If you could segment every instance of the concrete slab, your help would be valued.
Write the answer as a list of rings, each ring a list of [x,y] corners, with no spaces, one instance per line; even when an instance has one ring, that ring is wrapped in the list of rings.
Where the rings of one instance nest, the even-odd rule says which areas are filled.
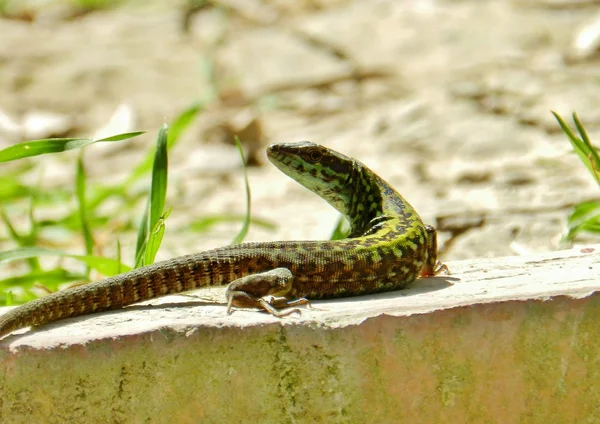
[[[600,246],[589,247],[526,257],[513,257],[449,263],[453,274],[418,281],[405,291],[333,301],[314,302],[314,309],[282,320],[254,311],[238,311],[227,317],[225,306],[185,296],[166,297],[158,301],[117,311],[72,319],[5,338],[0,343],[0,421],[5,422],[257,422],[266,423],[319,422],[492,422],[595,422],[600,420],[600,368],[597,363],[600,357]],[[207,294],[218,299],[218,291]]]

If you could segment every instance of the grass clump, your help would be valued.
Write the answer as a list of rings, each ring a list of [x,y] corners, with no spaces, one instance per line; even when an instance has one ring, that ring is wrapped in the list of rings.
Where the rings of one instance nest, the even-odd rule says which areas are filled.
[[[597,148],[593,146],[583,126],[579,120],[577,114],[573,112],[573,120],[577,129],[579,136],[575,135],[564,121],[556,112],[552,112],[571,143],[575,152],[579,157],[599,186],[600,184],[600,156]],[[573,241],[580,233],[600,234],[600,202],[596,200],[589,200],[576,205],[568,218],[568,225],[567,230],[563,238],[567,241]]]
[[[64,283],[74,282],[79,283],[91,281],[93,271],[103,276],[110,276],[153,263],[162,242],[165,231],[165,223],[172,209],[166,205],[168,174],[168,151],[174,147],[187,127],[192,123],[202,107],[198,104],[182,112],[169,126],[165,125],[159,130],[155,149],[147,154],[124,181],[111,185],[101,184],[89,185],[83,155],[83,149],[99,142],[118,142],[138,136],[143,132],[121,134],[98,140],[80,138],[48,139],[28,141],[0,150],[0,162],[16,161],[30,157],[76,149],[81,149],[76,164],[75,180],[72,187],[44,190],[41,186],[34,187],[20,182],[20,175],[33,167],[29,162],[17,162],[15,170],[0,177],[0,219],[14,248],[0,252],[0,264],[15,261],[23,261],[28,270],[20,275],[7,276],[6,271],[0,281],[0,304],[19,304],[38,297],[40,287],[45,292],[57,291]],[[134,208],[144,198],[147,205],[137,227],[137,238],[134,258],[128,264],[121,257],[121,247],[117,239],[114,257],[102,255],[95,239],[95,233],[101,231],[113,233],[132,229],[131,224],[119,227],[114,218],[101,211],[108,200],[117,200],[121,209]],[[191,224],[189,231],[205,231],[218,223],[226,221],[243,221],[243,226],[233,242],[238,244],[246,236],[250,222],[267,227],[273,227],[267,222],[250,218],[250,194],[244,159],[240,141],[235,139],[244,163],[244,174],[247,196],[246,214],[234,215],[229,214],[204,217]],[[57,247],[60,243],[46,237],[44,230],[48,229],[62,234],[79,235],[83,241],[83,252],[74,253]],[[27,218],[29,222],[28,231],[18,230],[7,211],[7,207],[28,200]],[[47,205],[53,209],[67,209],[59,218],[41,220],[36,218],[36,208]],[[57,265],[44,269],[39,260],[41,256],[53,256],[61,259]],[[150,187],[143,191],[131,189],[133,184],[150,175]],[[81,271],[74,271],[63,264],[63,257],[82,263]]]

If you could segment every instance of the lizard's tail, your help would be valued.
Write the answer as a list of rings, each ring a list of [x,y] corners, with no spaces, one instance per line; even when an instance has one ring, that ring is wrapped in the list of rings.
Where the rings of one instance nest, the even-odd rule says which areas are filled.
[[[133,270],[123,274],[53,293],[20,306],[0,316],[0,337],[20,328],[40,325],[72,317],[116,309],[139,302],[167,295],[188,291],[205,286],[220,285],[239,277],[239,268],[231,255],[223,255],[222,251],[214,250],[197,254],[180,257]]]

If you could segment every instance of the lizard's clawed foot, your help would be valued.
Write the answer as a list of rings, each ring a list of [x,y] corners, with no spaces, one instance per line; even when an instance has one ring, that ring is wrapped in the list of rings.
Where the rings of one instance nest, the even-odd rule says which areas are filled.
[[[285,268],[277,268],[273,270],[240,278],[230,283],[226,291],[227,305],[227,313],[231,314],[233,306],[243,308],[255,308],[262,309],[271,314],[278,317],[283,317],[296,312],[301,313],[300,309],[293,307],[298,305],[309,304],[308,300],[303,298],[297,299],[291,299],[286,296],[292,288],[293,277],[290,271]]]
[[[447,265],[438,260],[434,268],[434,275],[437,275],[443,273],[446,275],[450,275],[451,273]]]
[[[450,271],[447,265],[438,260],[433,267],[429,266],[424,266],[420,273],[420,277],[424,278],[427,277],[435,276],[441,273],[443,273],[446,275],[450,275]]]
[[[284,317],[294,313],[301,313],[301,309],[293,306],[306,305],[310,308],[311,306],[309,301],[303,298],[290,300],[286,298],[277,298],[270,296],[262,297],[258,298],[250,295],[246,292],[229,292],[227,310],[229,316],[232,312],[232,308],[233,306],[245,308],[255,308],[262,309],[272,315],[278,317]]]
[[[287,298],[283,297],[272,297],[269,299],[261,299],[262,302],[261,305],[265,310],[275,316],[281,317],[289,315],[294,312],[301,313],[301,309],[294,306],[306,305],[308,308],[312,308],[309,300],[304,298],[292,299]]]

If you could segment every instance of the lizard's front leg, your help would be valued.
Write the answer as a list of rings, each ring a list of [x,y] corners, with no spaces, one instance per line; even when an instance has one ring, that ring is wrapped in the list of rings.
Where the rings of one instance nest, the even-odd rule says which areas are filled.
[[[434,276],[445,271],[446,274],[450,274],[449,268],[438,259],[437,233],[434,227],[429,225],[425,225],[426,233],[426,260],[424,265],[420,272],[420,277],[427,277]]]
[[[235,280],[228,285],[225,295],[228,303],[227,311],[230,315],[232,306],[244,308],[255,308],[262,309],[275,316],[280,317],[288,315],[294,312],[299,312],[298,308],[285,311],[280,311],[280,309],[302,304],[307,304],[309,301],[303,298],[297,299],[286,298],[292,287],[293,281],[293,275],[287,268],[277,268],[270,271],[249,275]]]

